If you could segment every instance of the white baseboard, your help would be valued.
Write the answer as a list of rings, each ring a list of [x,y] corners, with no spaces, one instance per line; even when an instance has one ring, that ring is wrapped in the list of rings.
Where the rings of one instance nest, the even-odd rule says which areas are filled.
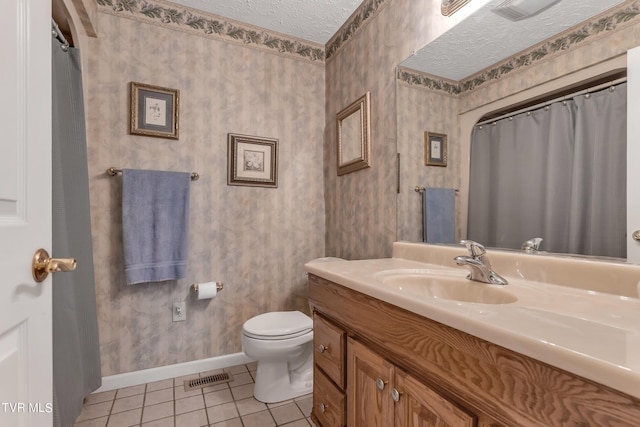
[[[109,376],[102,378],[102,386],[93,393],[97,393],[166,379],[178,377],[211,370],[224,368],[254,362],[242,352],[226,355],[159,367]]]

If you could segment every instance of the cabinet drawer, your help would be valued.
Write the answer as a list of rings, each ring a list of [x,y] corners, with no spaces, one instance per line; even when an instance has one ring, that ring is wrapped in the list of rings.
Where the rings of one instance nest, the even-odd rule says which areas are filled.
[[[320,427],[341,427],[345,426],[345,394],[339,389],[316,367],[314,370],[314,381],[313,402],[312,415],[320,423]]]
[[[345,373],[344,369],[345,359],[345,349],[346,333],[316,313],[314,313],[314,360],[316,365],[321,368],[328,377],[332,380],[342,389],[344,389],[345,383]]]

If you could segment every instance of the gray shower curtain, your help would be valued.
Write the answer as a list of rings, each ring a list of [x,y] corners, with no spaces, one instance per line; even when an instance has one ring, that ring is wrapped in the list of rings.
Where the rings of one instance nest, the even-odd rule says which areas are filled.
[[[52,250],[56,257],[75,257],[77,261],[77,270],[69,273],[58,273],[53,275],[53,366],[54,426],[70,427],[81,412],[84,398],[101,385],[101,378],[90,221],[87,155],[85,132],[80,56],[78,49],[70,48],[64,52],[58,39],[52,38],[52,163],[53,177],[52,209],[53,221]]]
[[[534,237],[543,237],[542,249],[547,251],[626,258],[626,82],[611,90],[607,89],[587,95],[581,95],[569,100],[474,128],[472,135],[468,227],[468,238],[492,247],[519,249],[524,241]]]

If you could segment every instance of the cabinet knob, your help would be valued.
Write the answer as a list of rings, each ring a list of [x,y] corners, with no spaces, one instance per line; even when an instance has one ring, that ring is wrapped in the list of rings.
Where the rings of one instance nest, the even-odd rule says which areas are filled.
[[[318,351],[321,353],[323,353],[329,349],[329,347],[322,344],[321,343],[318,347]]]
[[[327,407],[328,406],[323,403],[320,403],[318,406],[321,413],[324,413],[326,411]]]
[[[376,385],[379,390],[383,390],[387,382],[384,381],[380,378],[379,377],[376,381]]]
[[[399,392],[398,393],[397,389],[393,388],[390,394],[391,394],[391,396],[394,401],[394,402],[398,402],[400,400],[400,396],[403,394]]]

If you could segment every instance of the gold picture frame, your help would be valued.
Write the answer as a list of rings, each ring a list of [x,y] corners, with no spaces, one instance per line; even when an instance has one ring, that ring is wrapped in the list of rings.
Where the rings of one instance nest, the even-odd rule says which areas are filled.
[[[424,160],[425,166],[436,166],[447,167],[447,135],[445,134],[435,133],[426,131],[424,134]]]
[[[368,92],[362,96],[337,114],[337,175],[339,176],[370,167],[370,93]]]
[[[228,164],[227,185],[233,185],[277,188],[278,139],[251,136],[229,133],[228,136]]]
[[[135,82],[130,82],[130,134],[173,139],[179,139],[179,90]]]

